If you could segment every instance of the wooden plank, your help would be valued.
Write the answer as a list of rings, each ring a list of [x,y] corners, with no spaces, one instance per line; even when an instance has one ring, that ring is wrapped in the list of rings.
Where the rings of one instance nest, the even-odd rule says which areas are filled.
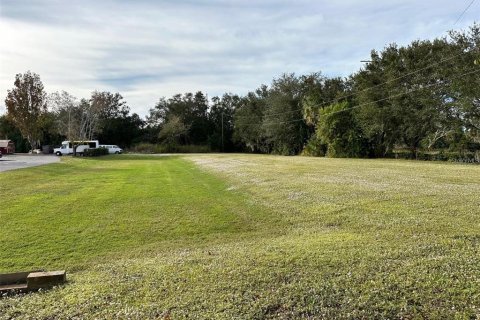
[[[21,283],[23,284],[16,284],[4,285],[0,285],[0,293],[3,292],[8,292],[14,290],[24,291],[27,290],[27,284],[25,283]]]
[[[36,272],[30,273],[27,277],[27,285],[29,290],[34,290],[42,288],[47,288],[64,283],[66,280],[66,273],[63,269],[62,271],[40,272]]]
[[[6,285],[20,283],[25,283],[27,282],[27,278],[30,273],[40,272],[42,270],[35,270],[33,271],[23,272],[0,274],[0,285]]]

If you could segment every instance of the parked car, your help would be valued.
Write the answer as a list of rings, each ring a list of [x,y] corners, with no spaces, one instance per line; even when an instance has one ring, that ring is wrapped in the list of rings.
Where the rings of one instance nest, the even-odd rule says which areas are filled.
[[[0,159],[2,156],[2,152],[0,150]]]
[[[100,145],[99,147],[108,149],[110,155],[111,154],[121,154],[123,151],[123,149],[122,149],[116,145]]]

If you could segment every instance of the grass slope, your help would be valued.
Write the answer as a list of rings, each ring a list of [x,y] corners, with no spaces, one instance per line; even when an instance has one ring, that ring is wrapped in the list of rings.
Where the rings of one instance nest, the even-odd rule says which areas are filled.
[[[475,319],[480,317],[480,167],[446,164],[383,160],[358,160],[242,155],[197,155],[186,157],[124,157],[94,160],[68,159],[63,163],[1,174],[1,193],[9,196],[1,212],[0,269],[4,271],[40,267],[75,270],[68,285],[50,291],[0,299],[0,318],[175,318],[228,318],[257,319],[280,318],[441,318]]]

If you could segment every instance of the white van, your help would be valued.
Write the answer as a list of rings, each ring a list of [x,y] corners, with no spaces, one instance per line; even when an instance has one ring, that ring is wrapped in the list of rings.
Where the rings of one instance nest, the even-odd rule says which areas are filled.
[[[121,148],[116,145],[101,145],[98,147],[108,149],[109,154],[120,154],[124,151]]]
[[[58,156],[73,154],[73,144],[77,145],[76,151],[79,155],[83,155],[83,153],[85,149],[97,148],[99,147],[99,141],[97,140],[93,140],[89,141],[73,141],[75,142],[67,141],[63,141],[61,147],[57,148],[54,148],[54,153]]]

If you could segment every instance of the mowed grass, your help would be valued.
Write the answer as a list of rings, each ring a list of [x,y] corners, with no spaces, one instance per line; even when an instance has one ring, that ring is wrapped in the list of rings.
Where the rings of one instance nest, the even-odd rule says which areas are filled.
[[[192,164],[176,157],[132,157],[117,159],[112,157],[100,160],[66,158],[63,163],[24,170],[13,171],[2,174],[1,192],[4,206],[0,215],[1,222],[0,253],[0,272],[40,268],[54,268],[79,269],[93,259],[98,259],[105,255],[114,256],[124,253],[135,254],[136,250],[151,250],[152,246],[179,246],[196,243],[200,240],[213,240],[219,234],[228,240],[229,234],[253,230],[252,219],[260,213],[255,207],[247,204],[245,198],[228,192],[223,181],[201,171]]]
[[[67,159],[63,163],[0,174],[2,195],[5,200],[1,213],[0,270],[11,271],[21,268],[65,268],[72,271],[67,285],[49,291],[0,299],[0,317],[41,319],[60,318],[117,318],[282,319],[301,318],[310,319],[333,318],[368,319],[401,318],[480,319],[480,166],[408,161],[332,159],[246,155],[192,155],[181,157],[110,157],[96,160]]]

